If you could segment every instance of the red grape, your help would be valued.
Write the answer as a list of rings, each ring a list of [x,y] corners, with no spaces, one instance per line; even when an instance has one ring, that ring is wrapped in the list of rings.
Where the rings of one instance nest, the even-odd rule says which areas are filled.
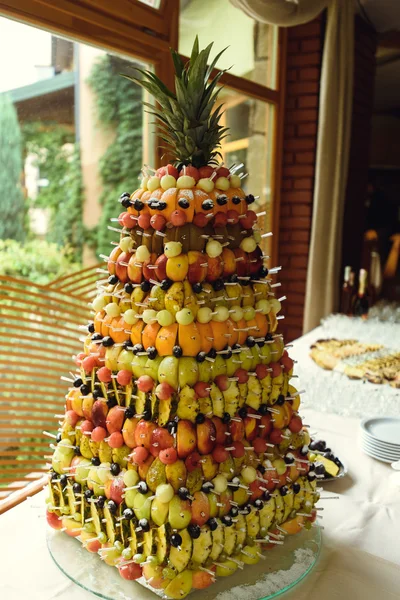
[[[232,447],[235,449],[231,451],[231,455],[235,458],[240,458],[244,456],[245,452],[245,448],[242,442],[238,441],[232,443]]]
[[[144,229],[148,229],[150,226],[151,215],[148,213],[143,213],[139,215],[138,220],[138,224],[140,228]]]
[[[138,389],[143,392],[149,392],[153,389],[154,385],[154,381],[153,380],[150,376],[146,375],[141,375],[136,382],[137,384]]]
[[[101,427],[96,427],[92,430],[91,437],[92,441],[96,442],[100,442],[104,440],[107,435],[107,431],[105,428]]]
[[[156,388],[155,393],[158,398],[163,401],[168,400],[172,395],[174,391],[174,389],[168,383],[164,382],[161,382]]]
[[[160,452],[159,457],[160,461],[164,464],[166,464],[166,465],[175,463],[177,459],[177,451],[172,446],[171,448],[165,449]]]
[[[86,420],[81,423],[81,433],[84,435],[90,435],[93,430],[94,427],[92,422],[88,420]]]
[[[238,211],[231,209],[232,210],[228,210],[226,214],[228,223],[233,224],[237,224],[239,221],[239,215]]]
[[[178,210],[173,211],[170,217],[170,219],[171,223],[175,226],[181,226],[185,225],[187,220],[186,213],[182,210],[176,209]]]
[[[262,453],[266,452],[267,448],[267,444],[266,440],[261,438],[262,437],[258,437],[253,440],[253,444],[254,450],[257,453]]]
[[[235,371],[234,376],[237,377],[238,377],[238,383],[247,383],[247,382],[249,378],[248,372],[245,369],[239,368]]]
[[[119,385],[124,386],[129,385],[131,382],[132,378],[132,374],[129,370],[123,369],[118,372],[117,377],[117,381]]]
[[[134,448],[130,456],[132,460],[132,462],[140,466],[144,464],[148,457],[149,453],[147,449],[141,446],[137,446],[139,447]]]
[[[111,382],[112,378],[112,374],[111,370],[104,366],[97,370],[97,376],[100,382],[107,383]]]
[[[109,436],[108,441],[108,443],[111,448],[116,449],[122,447],[124,443],[123,437],[121,433],[119,432],[114,432]]]
[[[229,455],[229,453],[225,448],[224,446],[220,445],[216,445],[212,453],[212,456],[216,463],[221,463],[228,459]]]
[[[151,217],[150,221],[150,225],[157,231],[161,231],[165,228],[166,222],[166,221],[165,217],[159,214],[156,214]]]

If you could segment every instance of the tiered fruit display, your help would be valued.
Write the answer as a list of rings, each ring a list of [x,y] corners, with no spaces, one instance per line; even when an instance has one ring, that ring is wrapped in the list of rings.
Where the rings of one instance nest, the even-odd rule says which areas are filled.
[[[124,579],[144,578],[152,588],[162,588],[167,597],[181,599],[193,589],[208,587],[217,577],[230,575],[245,564],[257,564],[265,551],[285,542],[285,537],[312,526],[316,515],[314,506],[319,497],[316,473],[308,451],[310,437],[299,415],[300,395],[290,382],[294,368],[277,328],[280,308],[261,248],[253,195],[244,193],[235,170],[218,165],[217,149],[225,132],[218,123],[220,110],[213,112],[219,76],[208,82],[215,61],[207,68],[210,47],[200,52],[196,40],[191,59],[185,68],[176,54],[176,97],[152,74],[144,72],[141,84],[153,93],[163,110],[155,112],[161,121],[162,138],[173,148],[176,161],[150,173],[146,169],[139,190],[121,195],[121,239],[106,259],[109,279],[99,282],[99,293],[93,302],[93,321],[88,324],[83,352],[76,357],[77,372],[66,398],[66,410],[55,447],[49,482],[48,523],[79,539],[89,552],[97,552],[107,564],[116,566]]]

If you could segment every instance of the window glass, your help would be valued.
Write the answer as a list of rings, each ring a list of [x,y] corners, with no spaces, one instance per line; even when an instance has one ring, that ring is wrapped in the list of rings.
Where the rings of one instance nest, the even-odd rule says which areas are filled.
[[[271,204],[273,200],[271,189],[271,156],[273,136],[273,116],[274,106],[238,93],[228,88],[223,88],[219,96],[219,102],[223,104],[225,111],[221,120],[221,125],[230,127],[230,135],[223,140],[221,154],[226,165],[230,167],[234,164],[244,163],[244,167],[239,171],[247,174],[243,181],[243,189],[249,193],[258,196],[255,206],[260,213],[265,211],[263,228],[268,232],[271,227]]]
[[[149,69],[150,65],[131,61],[94,47],[64,39],[42,30],[0,17],[0,51],[7,60],[2,60],[0,66],[0,154],[2,161],[0,180],[0,202],[4,218],[0,227],[0,273],[29,278],[40,283],[46,283],[70,270],[97,261],[99,253],[109,253],[110,243],[118,235],[107,229],[109,218],[118,214],[118,197],[124,190],[133,191],[137,186],[139,173],[143,163],[154,164],[153,146],[142,105],[143,92],[141,87],[123,78],[120,74],[135,74],[133,66]]]
[[[276,88],[276,75],[275,71],[277,40],[277,28],[271,25],[256,22],[239,9],[235,7],[227,0],[181,0],[181,6],[179,36],[179,50],[181,54],[189,57],[195,35],[199,36],[200,46],[204,47],[214,41],[213,51],[218,54],[222,49],[227,48],[218,63],[219,68],[226,69],[231,67],[230,73],[272,88]]]

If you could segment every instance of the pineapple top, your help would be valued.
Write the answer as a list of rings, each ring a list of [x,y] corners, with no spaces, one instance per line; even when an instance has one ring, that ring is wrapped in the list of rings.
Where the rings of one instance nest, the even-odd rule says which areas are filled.
[[[143,103],[156,118],[160,136],[166,145],[161,147],[172,154],[173,162],[177,167],[191,164],[197,168],[210,164],[216,163],[222,139],[226,137],[228,129],[219,124],[222,113],[222,105],[213,111],[221,87],[217,87],[218,82],[225,71],[220,71],[215,77],[211,78],[212,71],[224,50],[217,55],[208,67],[207,63],[213,43],[200,51],[198,38],[196,37],[189,61],[185,65],[176,50],[171,50],[175,71],[175,93],[168,89],[160,79],[152,72],[138,69],[143,78],[127,77],[151,93],[161,108],[157,108],[147,102]]]

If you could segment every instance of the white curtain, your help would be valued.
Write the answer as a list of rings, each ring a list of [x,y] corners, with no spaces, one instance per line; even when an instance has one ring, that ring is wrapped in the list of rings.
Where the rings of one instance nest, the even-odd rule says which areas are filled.
[[[292,26],[302,24],[315,18],[323,9],[327,7],[327,19],[322,66],[316,164],[311,237],[308,267],[303,328],[305,332],[318,325],[321,318],[332,312],[336,306],[341,258],[342,227],[350,141],[353,83],[354,49],[354,0],[300,0],[296,2],[285,0],[230,0],[233,4],[257,20],[283,26]]]

